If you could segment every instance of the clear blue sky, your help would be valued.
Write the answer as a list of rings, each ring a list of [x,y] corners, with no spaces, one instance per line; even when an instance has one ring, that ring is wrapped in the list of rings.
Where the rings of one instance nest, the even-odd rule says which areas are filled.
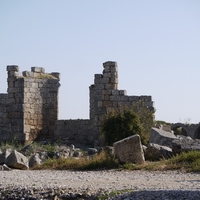
[[[30,70],[32,66],[44,67],[47,72],[61,72],[61,83],[59,99],[59,119],[66,119],[89,118],[89,87],[94,81],[94,74],[102,73],[102,63],[106,61],[117,61],[119,70],[119,89],[125,89],[129,95],[151,95],[155,103],[156,113],[156,119],[171,122],[180,122],[200,123],[200,0],[194,0],[0,0],[0,81],[0,93],[5,93],[7,88],[7,77],[6,66],[12,64],[19,65],[21,71]]]

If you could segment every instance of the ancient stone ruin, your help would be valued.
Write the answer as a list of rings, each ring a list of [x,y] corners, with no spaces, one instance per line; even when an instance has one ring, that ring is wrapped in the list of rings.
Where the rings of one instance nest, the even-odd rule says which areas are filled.
[[[198,124],[189,124],[179,123],[175,123],[171,125],[171,129],[172,131],[176,131],[176,129],[181,128],[182,130],[182,134],[185,134],[183,135],[188,136],[194,139],[200,139],[200,123]]]
[[[141,101],[150,109],[154,110],[152,98],[151,96],[128,96],[125,90],[118,90],[118,70],[117,63],[109,61],[102,64],[104,69],[102,74],[95,74],[94,83],[89,87],[90,93],[90,119],[64,120],[58,120],[58,97],[60,74],[56,72],[52,73],[45,73],[44,68],[36,67],[32,67],[30,71],[24,71],[20,77],[19,74],[19,67],[15,65],[7,66],[8,78],[8,87],[7,94],[0,94],[0,141],[15,140],[22,142],[29,142],[42,139],[65,140],[71,143],[80,143],[86,145],[98,145],[100,137],[100,121],[102,117],[113,109],[119,108],[125,106],[129,107]]]
[[[22,76],[19,76],[19,66],[7,66],[8,77],[7,79],[8,85],[7,94],[0,94],[0,140],[15,140],[23,142],[26,141],[32,141],[39,137],[43,135],[54,136],[54,128],[55,122],[58,118],[58,89],[60,85],[59,82],[59,73],[45,74],[45,70],[43,68],[35,67],[31,67],[31,72],[27,71],[23,71]]]

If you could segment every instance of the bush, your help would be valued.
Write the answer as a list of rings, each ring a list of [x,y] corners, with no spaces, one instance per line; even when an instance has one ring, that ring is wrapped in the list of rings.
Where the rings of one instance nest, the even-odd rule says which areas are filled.
[[[167,161],[167,168],[170,169],[186,169],[188,171],[200,171],[200,151],[191,151],[187,152],[183,152],[180,154],[174,157],[173,157]]]
[[[115,110],[111,112],[106,116],[104,118],[101,125],[102,135],[105,141],[106,146],[107,145],[111,145],[115,142],[122,139],[136,134],[140,135],[141,139],[141,142],[146,145],[148,143],[150,128],[152,127],[153,123],[153,112],[149,111],[148,108],[145,107],[143,103],[140,103],[140,105],[135,106],[130,109],[126,107],[122,108],[124,109]]]

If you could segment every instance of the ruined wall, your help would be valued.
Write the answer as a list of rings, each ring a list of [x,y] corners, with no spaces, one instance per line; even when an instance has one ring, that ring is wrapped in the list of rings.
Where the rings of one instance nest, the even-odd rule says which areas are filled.
[[[126,90],[118,90],[118,70],[117,63],[109,61],[104,63],[103,64],[104,69],[102,74],[95,74],[94,79],[94,83],[89,87],[90,91],[90,119],[84,120],[57,120],[55,128],[55,138],[64,138],[69,141],[77,141],[83,144],[91,144],[97,146],[101,144],[100,138],[101,130],[100,125],[102,117],[109,112],[114,109],[121,108],[124,106],[130,107],[135,104],[142,100],[149,109],[154,110],[153,104],[151,96],[128,96]]]
[[[100,132],[100,123],[103,116],[103,115],[107,114],[112,110],[121,108],[125,106],[130,107],[134,104],[138,103],[139,101],[143,101],[145,106],[149,108],[150,110],[154,110],[152,98],[151,96],[128,96],[126,90],[118,90],[118,67],[116,62],[112,62],[111,61],[103,63],[103,65],[104,69],[102,74],[95,74],[95,77],[94,84],[90,86],[90,118],[93,122],[95,131],[94,139],[98,144]]]
[[[59,82],[60,78],[59,77],[59,73],[54,73],[46,74],[44,68],[32,67],[30,72],[27,71],[23,72],[24,82],[25,87],[24,88],[24,130],[26,137],[26,141],[32,141],[36,139],[49,138],[53,138],[55,121],[58,119],[58,89],[60,85]]]
[[[23,107],[24,99],[23,101],[24,95],[24,79],[21,77],[19,77],[19,67],[15,65],[10,65],[12,66],[7,66],[7,70],[8,76],[7,80],[8,86],[7,93],[8,91],[8,121],[10,124],[11,130],[10,134],[8,131],[7,135],[9,135],[10,140],[24,141],[25,140],[25,136],[23,130],[23,119],[24,115],[23,111],[24,111]]]
[[[187,137],[188,136],[191,137],[193,139],[200,139],[200,123],[196,124],[188,124],[180,123],[176,123],[171,125],[171,130],[174,131],[178,128],[182,128],[185,132]]]
[[[12,132],[11,131],[10,121],[8,119],[8,104],[9,106],[8,99],[8,94],[0,94],[0,140],[3,140],[4,141],[9,139],[10,135],[8,133]]]
[[[44,139],[65,140],[69,142],[99,146],[101,129],[100,128],[100,124],[102,117],[113,109],[117,109],[125,106],[129,107],[142,100],[149,109],[154,110],[153,104],[151,96],[128,96],[125,90],[118,90],[118,68],[116,62],[109,61],[104,63],[103,64],[104,69],[102,74],[95,74],[94,83],[90,87],[90,119],[66,120],[58,120],[58,94],[60,75],[59,73],[45,73],[44,68],[36,67],[32,67],[30,71],[24,71],[20,77],[19,74],[19,67],[15,65],[7,66],[8,76],[8,94],[0,94],[0,140],[15,140],[28,142],[38,139]]]
[[[19,76],[19,66],[12,65],[7,67],[8,75],[8,94],[5,95],[1,94],[0,98],[0,102],[6,102],[6,108],[0,110],[0,119],[7,122],[7,129],[3,123],[4,128],[1,128],[1,133],[0,140],[4,140],[4,138],[11,140],[15,140],[23,142],[26,141],[26,142],[34,140],[39,137],[44,137],[46,138],[53,137],[55,121],[58,119],[58,89],[60,85],[59,82],[59,73],[46,74],[44,68],[32,67],[30,72],[28,71],[23,72],[22,76]]]
[[[59,120],[56,122],[55,129],[55,135],[54,135],[57,140],[59,140],[59,139],[66,142],[66,144],[72,144],[77,143],[85,145],[93,145],[93,133],[94,135],[93,129],[93,125],[91,120],[87,119],[79,119],[77,120]]]

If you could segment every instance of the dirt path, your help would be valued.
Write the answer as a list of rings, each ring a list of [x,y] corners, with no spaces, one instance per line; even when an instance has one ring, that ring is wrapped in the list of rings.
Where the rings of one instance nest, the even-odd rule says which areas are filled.
[[[10,171],[0,171],[0,188],[10,187],[43,188],[72,188],[78,190],[88,189],[93,190],[105,189],[110,191],[115,190],[131,189],[138,190],[150,189],[165,190],[200,190],[200,173],[183,173],[176,171],[166,171],[162,172],[158,171],[148,172],[150,171],[117,171],[113,170],[107,171],[92,171],[78,172],[64,171],[40,170],[36,171],[30,170],[14,170]]]

